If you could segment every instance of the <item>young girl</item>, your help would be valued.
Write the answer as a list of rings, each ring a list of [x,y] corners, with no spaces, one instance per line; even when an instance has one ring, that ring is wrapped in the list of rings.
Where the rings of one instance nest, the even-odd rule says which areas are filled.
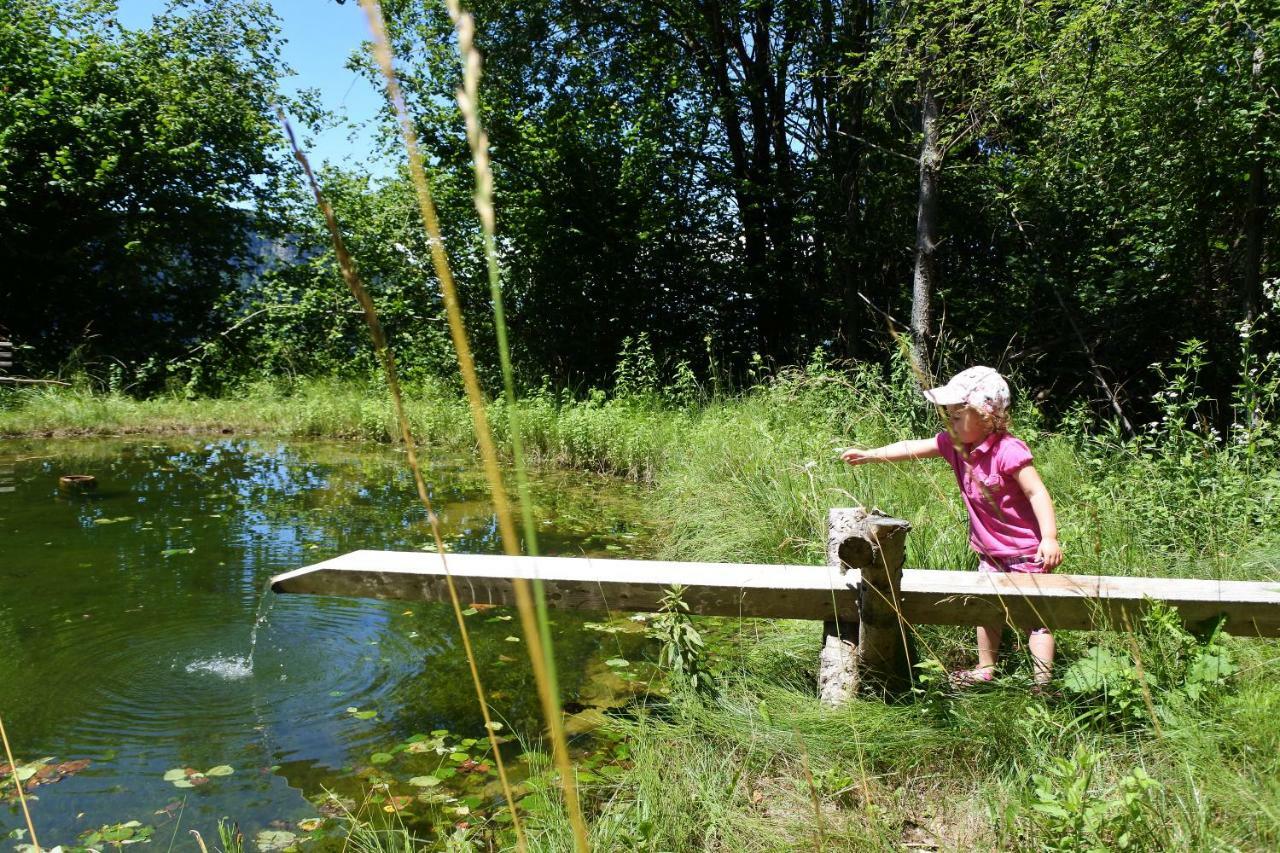
[[[1050,496],[1034,466],[1027,445],[1007,432],[1009,388],[997,371],[988,367],[972,367],[956,375],[946,385],[923,392],[927,399],[946,410],[949,428],[932,439],[908,440],[873,449],[850,448],[840,455],[849,465],[944,457],[954,470],[970,520],[970,545],[979,555],[979,571],[1037,573],[1052,571],[1062,562],[1054,507]],[[977,629],[978,667],[951,674],[954,686],[965,686],[993,679],[1002,632],[1001,621]],[[1054,638],[1046,628],[1032,631],[1028,641],[1034,661],[1035,681],[1041,687],[1049,682],[1054,656]]]

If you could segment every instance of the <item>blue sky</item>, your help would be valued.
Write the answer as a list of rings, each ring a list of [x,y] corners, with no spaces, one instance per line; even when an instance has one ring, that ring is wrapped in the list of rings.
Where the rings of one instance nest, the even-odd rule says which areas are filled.
[[[282,30],[284,59],[297,73],[283,83],[287,92],[309,87],[321,90],[321,104],[345,120],[343,126],[328,129],[308,140],[308,154],[316,164],[325,160],[351,167],[365,166],[373,174],[386,175],[392,166],[375,154],[372,127],[382,98],[371,84],[344,67],[347,58],[369,35],[367,23],[357,0],[340,5],[334,0],[271,0]],[[117,0],[121,24],[131,28],[145,28],[166,6],[165,0]]]

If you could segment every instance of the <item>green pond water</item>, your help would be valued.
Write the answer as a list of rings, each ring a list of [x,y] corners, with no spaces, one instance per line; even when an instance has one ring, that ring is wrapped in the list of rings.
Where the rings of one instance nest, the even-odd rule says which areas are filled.
[[[432,540],[402,455],[392,447],[222,438],[0,442],[0,711],[19,766],[48,780],[30,789],[29,804],[41,846],[82,844],[92,830],[136,820],[165,848],[192,849],[188,828],[213,838],[218,818],[233,818],[251,841],[266,829],[298,835],[340,809],[324,792],[333,791],[350,806],[384,782],[412,825],[430,832],[470,810],[474,821],[494,812],[495,788],[482,723],[451,608],[437,604],[263,594],[269,576],[357,549],[418,549]],[[642,489],[612,479],[553,471],[533,476],[533,500],[543,554],[647,557]],[[555,613],[553,631],[564,696],[570,711],[611,704],[642,681],[653,652],[625,616]],[[504,734],[538,735],[539,714],[517,616],[499,608],[467,616],[486,685]],[[428,458],[426,473],[451,551],[500,552],[483,477],[470,458]],[[6,773],[0,815],[0,850],[18,846],[25,823]],[[99,489],[84,497],[60,494],[57,477],[68,472],[95,475]],[[521,775],[520,744],[514,740],[503,748]],[[170,773],[187,767],[203,776]]]

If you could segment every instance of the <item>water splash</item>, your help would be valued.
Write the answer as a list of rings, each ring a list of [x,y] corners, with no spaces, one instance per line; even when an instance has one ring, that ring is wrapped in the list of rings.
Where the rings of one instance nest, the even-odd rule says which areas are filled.
[[[253,674],[253,665],[251,657],[236,656],[234,657],[216,657],[194,660],[186,665],[185,671],[190,674],[212,675],[227,680],[236,680],[245,678]]]
[[[247,660],[249,671],[253,671],[257,640],[259,629],[267,623],[270,612],[276,596],[271,590],[269,580],[260,597],[253,625],[250,634],[250,648]]]

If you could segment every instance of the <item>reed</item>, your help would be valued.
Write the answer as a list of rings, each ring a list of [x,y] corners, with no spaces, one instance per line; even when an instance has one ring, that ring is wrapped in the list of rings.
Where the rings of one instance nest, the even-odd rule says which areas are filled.
[[[40,849],[34,825],[28,807],[22,783],[18,775],[18,769],[14,759],[9,741],[2,717],[0,717],[0,740],[3,744],[10,771],[10,776],[16,790],[17,795],[30,836],[32,845],[37,853],[39,853]]]
[[[456,96],[465,124],[468,143],[472,152],[476,185],[474,200],[482,228],[486,266],[494,315],[494,325],[507,409],[508,436],[517,483],[526,548],[530,555],[538,555],[537,527],[532,514],[532,503],[526,469],[522,423],[517,402],[507,337],[496,245],[496,219],[493,200],[494,184],[490,162],[488,137],[481,125],[479,115],[479,86],[483,59],[474,44],[475,24],[473,16],[463,11],[457,0],[447,0],[446,7],[455,26],[463,69],[463,84]],[[545,664],[550,682],[559,684],[554,655],[550,653],[553,646],[542,580],[535,578],[532,585],[542,645],[547,652]]]
[[[408,156],[409,168],[429,242],[434,268],[442,290],[449,326],[475,427],[475,435],[486,474],[505,552],[511,555],[519,554],[519,545],[491,431],[454,283],[416,136],[394,68],[392,49],[377,0],[360,0],[374,36],[374,52],[396,115]],[[550,736],[577,848],[588,850],[587,834],[563,725],[561,700],[552,662],[552,648],[543,641],[544,631],[540,625],[539,612],[545,613],[545,606],[534,603],[535,591],[527,581],[520,579],[513,583],[517,605],[542,708]]]
[[[438,517],[434,510],[418,460],[416,446],[405,408],[393,352],[389,346],[372,299],[362,282],[353,260],[347,251],[332,207],[325,198],[305,156],[298,145],[291,127],[281,111],[279,115],[295,156],[305,174],[332,238],[336,256],[343,278],[361,306],[390,391],[403,444],[419,498],[428,516],[436,548],[444,570],[451,603],[460,634],[481,713],[505,800],[510,811],[519,849],[524,852],[526,844],[522,826],[500,749],[462,607],[448,563]]]

